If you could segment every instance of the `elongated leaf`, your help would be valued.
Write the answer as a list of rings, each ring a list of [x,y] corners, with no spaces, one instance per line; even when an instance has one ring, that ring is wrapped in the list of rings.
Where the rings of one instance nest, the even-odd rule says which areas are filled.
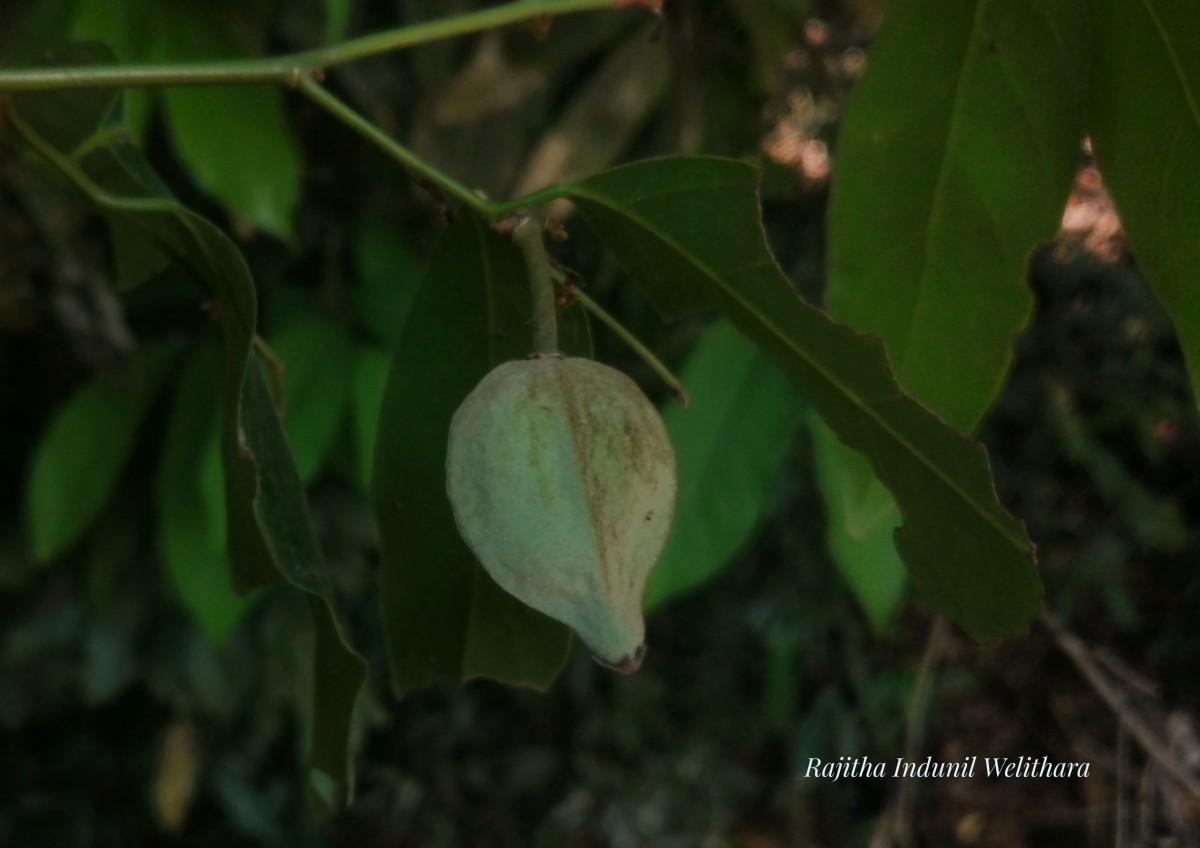
[[[906,581],[903,565],[893,542],[893,532],[901,523],[900,514],[891,495],[875,477],[865,459],[842,444],[830,430],[817,419],[812,424],[816,476],[827,507],[827,543],[830,553],[857,600],[877,631],[884,631],[903,596]]]
[[[359,348],[354,373],[352,419],[356,458],[360,481],[367,490],[370,485],[382,401],[392,360],[386,352],[372,346]]]
[[[90,139],[119,111],[117,98],[110,92],[87,89],[65,89],[51,93],[36,95],[18,93],[5,95],[5,109],[16,108],[26,121],[37,130],[38,135],[57,150],[67,154],[77,154],[81,146]],[[44,58],[47,62],[63,66],[116,64],[116,56],[103,44],[85,42],[64,45],[48,52]],[[6,137],[9,137],[6,123]]]
[[[1000,388],[1012,357],[1011,341],[1031,314],[1032,298],[1023,278],[1030,249],[1055,235],[1077,165],[1083,122],[1088,55],[1085,0],[1043,3],[1032,0],[913,0],[896,5],[870,50],[867,71],[855,89],[839,136],[830,210],[828,310],[833,318],[882,337],[902,387],[958,429],[970,433]]]
[[[458,681],[479,675],[543,688],[548,685],[565,660],[570,635],[566,628],[508,596],[488,577],[459,536],[445,492],[445,459],[450,419],[457,406],[495,364],[526,355],[531,349],[529,298],[524,266],[514,246],[471,215],[443,232],[400,339],[385,392],[379,424],[372,489],[373,504],[381,532],[381,600],[393,682],[398,693],[439,680]]]
[[[321,595],[340,627],[344,617],[330,588],[330,579],[308,515],[303,491],[278,417],[258,367],[247,367],[256,324],[256,293],[245,261],[232,241],[214,225],[159,192],[152,170],[120,128],[103,123],[115,110],[115,94],[88,90],[64,98],[55,92],[24,94],[12,98],[6,118],[23,141],[110,215],[151,238],[186,271],[216,307],[223,341],[221,408],[221,454],[224,473],[229,551],[241,592],[269,580],[279,571],[304,590]],[[56,144],[42,129],[58,132],[57,128],[69,124],[78,131],[83,115],[95,117],[94,137],[87,143],[73,147]],[[334,726],[317,726],[316,733],[335,733],[344,749],[348,743],[350,715],[346,712]],[[342,637],[340,649],[329,651],[348,667],[356,666],[361,682],[363,665]],[[328,769],[335,778],[347,778],[344,760]],[[352,676],[348,673],[330,678],[342,681]],[[343,705],[353,697],[335,700]]]
[[[680,376],[689,393],[689,407],[669,406],[663,416],[676,452],[680,486],[673,528],[666,547],[649,578],[644,606],[652,607],[708,579],[741,548],[757,524],[777,478],[791,438],[803,416],[804,406],[798,392],[780,371],[727,322],[719,322],[706,331]]]
[[[309,595],[310,607],[314,625],[312,745],[309,760],[314,769],[318,769],[346,786],[345,797],[348,803],[354,800],[356,747],[352,730],[354,715],[364,683],[364,663],[346,650],[343,633],[332,605],[321,602],[316,595]]]
[[[269,86],[171,87],[162,93],[171,142],[198,185],[228,205],[234,214],[284,240],[291,238],[293,214],[299,194],[301,175],[300,155],[287,121],[281,91]],[[161,7],[162,28],[157,43],[159,61],[200,61],[245,56],[245,50],[232,35],[232,27],[216,18],[205,4],[169,3]]]
[[[350,0],[325,0],[324,5],[325,23],[324,34],[327,43],[334,43],[344,39],[350,12]]]
[[[247,369],[242,398],[242,447],[253,459],[258,493],[253,502],[254,514],[276,564],[290,581],[324,602],[311,605],[315,619],[314,704],[311,764],[345,785],[347,798],[354,798],[353,750],[351,745],[353,712],[365,681],[366,663],[352,648],[346,633],[347,611],[342,607],[309,519],[303,489],[261,370],[254,366]]]
[[[154,96],[161,99],[165,108],[166,126],[176,151],[198,185],[227,205],[234,214],[283,239],[291,238],[291,219],[299,194],[301,172],[299,152],[286,119],[281,91],[269,86],[175,87],[156,92],[146,89],[129,89],[123,94],[127,117],[136,137],[143,136]],[[145,3],[138,0],[84,0],[76,10],[75,37],[97,39],[111,46],[124,63],[203,61],[246,56],[246,48],[234,35],[235,29],[202,4],[176,3]]]
[[[345,333],[326,322],[313,318],[304,318],[284,328],[272,339],[273,349],[283,364],[284,404],[284,422],[300,479],[304,484],[311,481],[330,454],[348,410],[351,386],[346,376],[353,369],[355,352]]]
[[[250,596],[239,596],[233,592],[226,541],[224,492],[220,480],[219,422],[218,409],[211,399],[218,395],[222,357],[218,345],[201,342],[190,356],[179,377],[163,443],[163,451],[157,474],[158,548],[180,599],[212,640],[219,643],[232,630],[249,606]]]
[[[1089,127],[1099,167],[1112,194],[1121,221],[1137,259],[1172,318],[1182,348],[1196,398],[1200,399],[1200,203],[1196,200],[1200,178],[1200,52],[1197,48],[1197,8],[1186,0],[1092,0],[1095,53]]]
[[[259,489],[251,445],[242,450],[242,392],[256,319],[256,299],[252,280],[240,252],[217,227],[159,192],[160,188],[144,158],[121,131],[106,124],[116,107],[113,92],[84,90],[61,95],[57,92],[13,96],[9,120],[27,143],[48,160],[108,214],[159,244],[217,305],[224,342],[224,379],[222,383],[222,453],[225,470],[230,545],[235,567],[235,580],[241,590],[269,581],[276,575],[274,558],[253,509]],[[94,46],[83,49],[83,60],[94,61]],[[96,140],[83,144],[89,124]]]
[[[82,0],[75,7],[75,19],[72,25],[73,38],[97,42],[112,50],[121,61],[127,63],[146,62],[154,56],[154,44],[161,27],[159,4],[147,4],[138,0]],[[109,223],[111,229],[117,289],[129,290],[165,268],[171,261],[155,243],[121,220],[110,218]],[[124,123],[133,137],[139,140],[144,138],[157,94],[153,88],[129,88],[123,90],[117,103]],[[106,53],[102,51],[95,59],[99,64],[105,61]]]
[[[871,48],[867,73],[857,86],[840,130],[830,212],[829,282],[825,299],[831,317],[883,338],[901,385],[963,433],[972,431],[1000,388],[1012,358],[1012,338],[1027,321],[1033,301],[1023,279],[1030,248],[1054,235],[1078,159],[1088,64],[1086,10],[1083,0],[1048,5],[1030,2],[920,0],[897,5]],[[887,570],[878,521],[881,491],[868,465],[847,459],[846,451],[825,451],[822,479],[831,485],[831,551],[853,586],[885,593],[867,605],[880,613],[886,596],[894,596],[892,581],[868,579],[859,571],[869,562]]]
[[[135,355],[133,384],[125,388],[94,380],[81,387],[56,414],[36,449],[27,491],[27,510],[35,557],[49,561],[69,549],[89,527],[108,502],[134,449],[143,419],[159,393],[177,350],[163,345],[143,345]]]
[[[122,62],[135,63],[147,61],[152,55],[153,43],[160,27],[159,4],[148,4],[139,0],[81,0],[75,7],[75,18],[72,25],[72,38],[100,42],[110,48]],[[143,138],[152,107],[153,89],[131,88],[122,91],[123,111],[127,125],[136,138]]]
[[[737,161],[705,157],[671,157],[618,168],[537,196],[569,196],[650,300],[666,317],[705,308],[719,308],[801,388],[810,403],[844,443],[868,456],[876,473],[896,498],[905,522],[894,537],[915,584],[927,598],[978,639],[992,639],[1020,632],[1039,606],[1039,586],[1025,529],[998,505],[984,449],[961,436],[902,392],[889,368],[880,342],[837,324],[803,302],[780,273],[766,247],[758,216],[755,169]]]
[[[366,216],[356,224],[353,251],[357,281],[355,296],[360,318],[365,327],[390,349],[394,348],[413,300],[421,278],[420,269],[400,236],[400,223],[381,216]]]

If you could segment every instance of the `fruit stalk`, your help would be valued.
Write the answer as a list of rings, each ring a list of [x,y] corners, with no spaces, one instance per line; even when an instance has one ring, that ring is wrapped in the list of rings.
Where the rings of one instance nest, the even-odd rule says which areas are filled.
[[[533,354],[558,353],[557,324],[552,267],[544,245],[540,224],[534,218],[525,218],[513,232],[513,240],[523,256],[529,276],[533,330]]]

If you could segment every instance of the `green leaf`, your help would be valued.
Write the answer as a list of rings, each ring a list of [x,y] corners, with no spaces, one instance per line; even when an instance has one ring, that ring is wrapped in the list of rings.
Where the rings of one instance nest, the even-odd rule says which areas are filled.
[[[138,63],[147,61],[153,54],[153,46],[160,28],[159,3],[148,4],[139,0],[80,0],[75,9],[75,17],[72,27],[72,37],[80,40],[101,42],[112,50],[123,63]],[[132,134],[138,138],[143,138],[149,121],[154,93],[152,88],[129,88],[122,92],[124,116]]]
[[[174,148],[198,185],[224,202],[235,215],[287,241],[292,235],[292,219],[299,195],[301,179],[300,154],[287,120],[281,92],[271,86],[173,87],[164,90],[163,97],[168,132]],[[211,10],[200,4],[168,3],[161,8],[162,25],[156,58],[161,61],[207,61],[245,56],[245,49],[232,34],[232,28],[215,17]]]
[[[1196,398],[1200,400],[1200,206],[1196,196],[1200,180],[1200,53],[1197,49],[1196,6],[1185,0],[1092,0],[1094,57],[1089,126],[1096,158],[1136,258],[1172,318],[1185,359]]]
[[[305,317],[283,328],[272,340],[272,348],[283,364],[284,408],[284,423],[301,482],[310,483],[332,451],[348,409],[351,385],[346,376],[354,367],[355,350],[344,332],[324,321]]]
[[[50,561],[70,548],[83,534],[107,504],[134,449],[143,419],[158,395],[176,350],[165,345],[143,345],[134,356],[134,376],[130,385],[122,387],[95,380],[83,385],[56,414],[36,449],[27,489],[27,513],[36,558]]]
[[[440,680],[457,681],[480,676],[545,688],[565,661],[570,631],[503,592],[484,572],[459,536],[445,492],[445,461],[449,422],[460,402],[495,364],[524,356],[531,350],[529,295],[523,262],[515,247],[468,212],[441,236],[400,340],[382,403],[371,495],[381,534],[381,586],[384,624],[394,687],[399,693]]]
[[[350,0],[324,0],[325,26],[325,43],[335,43],[345,39],[351,4]]]
[[[76,7],[72,30],[73,38],[102,43],[96,61],[102,63],[113,58],[108,52],[109,47],[123,63],[147,62],[153,55],[153,46],[161,27],[157,4],[148,5],[136,0],[82,0]],[[109,218],[112,240],[117,290],[128,291],[165,268],[170,261],[155,244],[121,221]],[[123,90],[116,104],[118,112],[134,138],[143,139],[150,119],[156,92],[150,88],[129,88]],[[95,128],[90,124],[87,135]]]
[[[219,393],[221,354],[218,345],[203,341],[197,344],[179,376],[172,408],[166,427],[157,481],[158,548],[179,597],[214,644],[223,641],[251,605],[252,596],[241,597],[233,592],[225,529],[225,499],[220,476],[219,425],[218,406],[212,401]]]
[[[116,95],[112,92],[86,90],[65,94],[53,92],[14,95],[8,118],[23,140],[101,207],[109,218],[137,230],[171,256],[215,305],[224,339],[224,378],[222,382],[222,455],[225,473],[228,531],[236,587],[243,590],[274,580],[277,564],[287,574],[291,565],[277,561],[268,539],[271,529],[261,525],[255,510],[260,489],[252,445],[244,444],[243,393],[256,318],[256,297],[252,278],[238,249],[220,229],[163,194],[151,168],[121,129],[107,123],[114,111]],[[94,45],[71,54],[77,59],[94,62]],[[87,144],[77,141],[91,121],[93,137]]]
[[[1012,357],[1012,340],[1028,320],[1033,299],[1025,283],[1025,265],[1032,247],[1055,236],[1078,162],[1084,112],[1088,53],[1085,0],[1045,3],[1034,0],[913,0],[895,6],[870,50],[867,73],[856,86],[839,136],[830,207],[828,310],[832,318],[883,338],[901,386],[962,432],[971,432],[1001,387]]]
[[[919,591],[977,639],[994,639],[1022,631],[1039,607],[1040,593],[1031,546],[1023,528],[998,504],[985,453],[903,393],[892,374],[879,341],[832,322],[825,314],[805,304],[779,271],[767,249],[758,215],[755,168],[736,161],[706,157],[672,157],[620,167],[538,196],[571,196],[589,223],[663,315],[670,316],[706,308],[718,308],[799,386],[812,406],[845,444],[869,457],[874,470],[896,499],[905,522],[894,538]]]
[[[321,603],[315,595],[310,595],[310,608],[314,623],[313,708],[310,765],[345,785],[347,803],[353,801],[355,789],[355,744],[353,730],[353,720],[365,679],[364,663],[354,654],[346,650],[344,636],[333,607],[326,603]]]
[[[12,96],[6,118],[21,139],[106,212],[152,239],[193,279],[218,316],[223,343],[221,394],[221,456],[224,473],[227,537],[236,586],[241,592],[272,579],[279,571],[300,588],[321,596],[333,616],[340,636],[338,662],[357,667],[360,682],[366,668],[345,639],[344,614],[340,607],[308,514],[303,491],[280,422],[258,367],[247,367],[256,326],[256,293],[246,262],[232,241],[215,226],[156,190],[158,182],[148,164],[121,129],[103,123],[113,113],[115,94],[94,90],[85,97],[61,97],[57,91]],[[69,123],[72,110],[96,117],[95,135],[88,143],[69,150],[56,146],[41,130]],[[351,715],[346,711],[339,724],[317,725],[316,733],[335,733],[343,746],[348,745]],[[331,774],[338,779],[350,778],[343,765]],[[347,673],[332,678],[341,681],[351,676]],[[338,698],[342,705],[354,698]]]
[[[312,764],[346,786],[348,797],[354,793],[353,751],[351,747],[353,711],[365,682],[366,664],[350,643],[346,624],[349,615],[335,590],[307,511],[303,488],[260,368],[251,366],[247,371],[242,399],[244,446],[254,458],[258,493],[253,502],[254,514],[265,535],[276,564],[290,581],[324,602],[313,605],[316,642],[314,658],[314,718],[312,746]]]
[[[80,40],[101,42],[103,46],[96,58],[97,63],[112,58],[104,48],[111,48],[122,62],[145,62],[152,58],[158,24],[158,6],[145,4],[137,0],[80,0],[72,27],[72,35]],[[148,240],[118,219],[109,218],[109,227],[112,232],[116,285],[119,290],[132,289],[168,265],[170,260]],[[113,111],[120,115],[134,138],[144,138],[155,96],[155,89],[123,89]],[[84,136],[89,136],[96,128],[90,125]]]
[[[4,23],[4,63],[6,67],[21,67],[37,63],[43,59],[48,48],[60,44],[67,36],[65,29],[71,19],[77,0],[43,0],[37,3],[22,7],[19,14],[7,14]]]
[[[803,415],[804,404],[795,388],[749,341],[724,320],[709,328],[691,355],[680,377],[691,400],[686,409],[672,403],[663,415],[678,460],[679,492],[672,532],[661,558],[650,575],[644,603],[648,609],[710,578],[737,553],[754,530],[774,488],[792,436]]]
[[[865,459],[843,445],[829,429],[818,420],[814,420],[812,428],[816,477],[827,508],[827,543],[829,552],[876,631],[884,631],[902,599],[906,583],[904,568],[893,542],[893,533],[901,522],[900,514],[891,495],[875,477]]]
[[[399,235],[401,228],[399,223],[381,216],[368,216],[363,218],[355,228],[353,251],[357,281],[355,293],[359,316],[364,326],[390,349],[394,349],[420,282],[420,271]]]
[[[46,94],[10,94],[5,97],[31,125],[36,126],[38,134],[56,149],[65,154],[74,155],[118,112],[117,96],[111,91],[88,89],[63,89]],[[57,66],[115,64],[116,60],[111,51],[103,45],[94,43],[73,43],[47,51],[44,58],[46,63]]]
[[[354,400],[352,421],[359,479],[365,488],[370,488],[376,441],[383,397],[391,364],[391,358],[386,352],[374,347],[361,347],[358,352],[353,381]]]

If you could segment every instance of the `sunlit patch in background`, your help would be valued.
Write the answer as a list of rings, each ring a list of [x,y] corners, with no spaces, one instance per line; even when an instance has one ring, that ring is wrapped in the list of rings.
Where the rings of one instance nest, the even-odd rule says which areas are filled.
[[[1125,257],[1128,249],[1123,228],[1111,198],[1104,185],[1102,176],[1092,160],[1090,139],[1085,139],[1083,143],[1084,161],[1078,169],[1062,218],[1058,240],[1062,254],[1083,250],[1107,261],[1116,261]]]
[[[787,52],[780,60],[785,74],[793,83],[783,96],[767,107],[766,116],[770,126],[762,141],[761,148],[764,154],[774,162],[794,172],[806,189],[824,188],[830,178],[833,160],[828,139],[840,116],[845,96],[866,67],[866,54],[860,43],[865,33],[838,30],[825,21],[813,17],[804,24],[804,44]]]

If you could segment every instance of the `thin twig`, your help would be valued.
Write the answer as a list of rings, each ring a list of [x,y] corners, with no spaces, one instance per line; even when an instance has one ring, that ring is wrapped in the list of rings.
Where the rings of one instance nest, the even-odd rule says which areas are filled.
[[[558,352],[557,321],[551,263],[545,249],[540,222],[529,217],[516,226],[512,236],[513,241],[522,254],[529,278],[533,327],[533,353],[538,354]]]
[[[1125,699],[1123,695],[1107,677],[1082,641],[1064,628],[1060,621],[1050,611],[1043,611],[1040,618],[1055,639],[1058,645],[1152,759],[1192,794],[1200,798],[1200,781],[1174,757],[1169,748]]]
[[[303,74],[296,83],[296,87],[307,97],[338,120],[384,152],[418,179],[424,181],[458,200],[486,218],[493,219],[497,216],[497,205],[490,203],[468,187],[413,153],[326,89],[313,74]]]
[[[1127,848],[1128,815],[1127,810],[1128,781],[1127,772],[1129,767],[1127,745],[1127,736],[1125,724],[1118,722],[1117,734],[1116,775],[1116,794],[1114,816],[1115,848]]]
[[[0,69],[0,91],[24,91],[75,88],[109,88],[273,83],[289,84],[316,71],[380,54],[427,43],[545,17],[615,8],[615,0],[557,0],[553,5],[527,0],[514,0],[505,4],[371,34],[326,47],[281,56],[168,64],[133,64],[40,68]]]
[[[936,669],[946,650],[950,633],[948,619],[938,614],[933,621],[907,708],[905,726],[905,762],[912,762],[918,759],[924,742],[925,721],[934,688]],[[872,848],[895,845],[907,848],[915,844],[913,830],[913,813],[917,780],[901,780],[896,796],[881,819],[871,842]]]

